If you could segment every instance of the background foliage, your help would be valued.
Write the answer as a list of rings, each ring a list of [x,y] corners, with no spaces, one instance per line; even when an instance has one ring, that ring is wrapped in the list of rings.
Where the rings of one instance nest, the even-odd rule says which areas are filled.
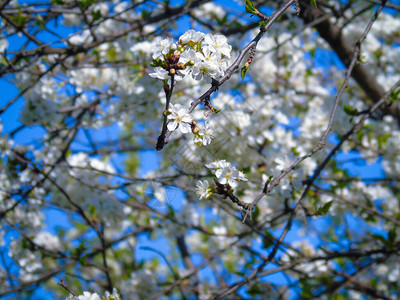
[[[399,90],[400,80],[400,7],[398,1],[353,0],[345,1],[159,1],[153,0],[129,1],[55,0],[48,2],[6,0],[0,2],[0,70],[2,93],[0,112],[0,296],[10,299],[66,298],[70,294],[81,295],[81,299],[93,299],[88,291],[103,294],[116,288],[123,299],[208,298],[307,299],[398,299],[400,272],[399,256],[400,132]],[[199,126],[209,126],[212,131],[211,143],[195,142],[195,135],[176,130],[168,134],[169,142],[157,153],[155,146],[163,124],[167,83],[151,77],[153,55],[160,37],[177,39],[189,29],[226,36],[232,48],[229,65],[235,66],[211,84],[188,76],[177,82],[169,101],[189,109],[194,101],[196,106],[191,115]],[[247,177],[233,189],[224,184],[207,164],[224,159]],[[201,185],[209,184],[208,196],[201,192]]]

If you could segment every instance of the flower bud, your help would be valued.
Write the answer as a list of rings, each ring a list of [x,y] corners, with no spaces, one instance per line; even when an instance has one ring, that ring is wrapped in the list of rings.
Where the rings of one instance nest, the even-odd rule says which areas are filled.
[[[198,126],[194,125],[196,126],[192,126],[192,130],[193,134],[197,135],[198,134],[200,130]]]
[[[178,51],[182,53],[185,49],[187,47],[182,46],[184,45],[178,44],[177,49]]]

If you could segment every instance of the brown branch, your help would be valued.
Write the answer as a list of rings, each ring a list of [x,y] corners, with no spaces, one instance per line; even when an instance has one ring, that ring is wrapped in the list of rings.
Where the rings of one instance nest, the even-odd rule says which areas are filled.
[[[240,50],[238,55],[236,59],[230,67],[226,70],[225,75],[218,80],[213,79],[211,86],[207,91],[196,100],[192,103],[188,110],[190,114],[200,103],[204,103],[208,107],[210,106],[209,101],[212,94],[217,91],[220,86],[230,79],[234,71],[239,68],[240,64],[246,55],[251,49],[255,49],[258,43],[264,35],[278,18],[296,1],[294,0],[290,0],[271,16],[265,27],[261,26],[260,30],[256,37],[249,43],[245,47]],[[160,150],[168,143],[171,132],[167,130],[164,133],[164,129],[161,135],[159,136],[156,149]]]
[[[59,285],[69,292],[71,294],[74,296],[76,296],[76,293],[71,290],[64,281],[63,278],[60,278],[60,282],[56,283]]]

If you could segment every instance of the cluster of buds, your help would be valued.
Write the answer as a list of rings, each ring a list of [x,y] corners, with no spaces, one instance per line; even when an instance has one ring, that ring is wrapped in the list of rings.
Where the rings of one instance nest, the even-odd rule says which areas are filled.
[[[172,75],[177,82],[182,79],[185,75],[191,74],[195,80],[200,80],[204,78],[208,83],[213,80],[222,77],[229,64],[230,54],[232,47],[227,44],[227,38],[222,35],[218,35],[206,34],[192,30],[187,30],[179,39],[178,44],[174,43],[173,38],[159,39],[156,40],[154,49],[152,66],[154,66],[154,72],[149,74],[152,78],[157,78],[161,80],[168,80]]]
[[[172,39],[168,38],[168,39],[161,40],[156,44],[155,51],[153,54],[153,61],[151,65],[156,68],[154,69],[155,73],[151,73],[150,76],[154,78],[162,79],[163,80],[168,79],[168,76],[176,75],[178,70],[184,70],[187,66],[181,62],[179,62],[181,53],[178,49],[176,44],[174,43]],[[177,78],[178,80],[181,78]]]

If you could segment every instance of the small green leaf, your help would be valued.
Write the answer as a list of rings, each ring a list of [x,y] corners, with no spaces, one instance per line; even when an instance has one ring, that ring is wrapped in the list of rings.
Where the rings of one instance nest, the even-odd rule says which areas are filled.
[[[253,284],[247,291],[247,293],[253,297],[256,297],[260,295],[261,293],[262,295],[263,290],[261,289],[257,283]]]
[[[9,64],[7,60],[4,56],[0,55],[0,65],[8,66]]]
[[[259,215],[260,217],[261,212],[259,208],[257,207],[259,206],[256,206],[252,214],[252,218],[253,218],[255,224],[257,222]]]
[[[257,10],[256,9],[253,4],[252,1],[248,0],[245,1],[245,6],[246,12],[251,14],[255,14]]]
[[[396,236],[397,236],[396,231],[395,227],[394,229],[393,227],[390,231],[389,229],[388,238],[388,243],[390,247],[391,247],[395,246]]]
[[[157,58],[157,59],[152,61],[150,65],[154,67],[159,67],[163,66],[164,63],[161,59]]]
[[[316,0],[310,0],[311,4],[316,8],[317,8],[317,5]]]
[[[10,16],[11,19],[16,23],[21,26],[23,26],[27,21],[27,16],[23,15],[20,8],[19,8],[17,16]]]
[[[241,75],[242,81],[244,81],[245,75],[248,69],[248,65],[247,67],[246,65],[242,67],[241,70]]]
[[[150,17],[152,15],[152,11],[148,11],[144,10],[142,12],[142,18],[144,19]]]
[[[99,20],[102,16],[101,11],[99,10],[95,10],[97,11],[92,11],[91,15],[92,14],[93,21],[95,21]]]
[[[96,0],[81,0],[79,1],[78,2],[78,3],[81,7],[86,9],[87,8],[93,4],[96,3]]]
[[[265,230],[264,232],[264,236],[263,241],[262,248],[266,249],[273,245],[274,237],[268,230]]]
[[[376,234],[372,234],[372,238],[373,236],[376,240],[380,240],[381,241],[383,245],[387,246],[388,242],[382,235]]]
[[[175,211],[171,205],[168,205],[167,208],[168,212],[167,210],[167,216],[171,217],[172,218],[176,217],[175,216]]]
[[[359,115],[359,111],[357,109],[353,108],[352,107],[348,105],[344,105],[343,110],[344,108],[344,112],[348,115],[353,116]]]
[[[395,102],[399,100],[400,88],[398,89],[397,90],[397,91],[392,90],[390,96],[392,102]]]
[[[261,29],[265,28],[265,27],[268,23],[270,21],[261,21],[259,22]]]
[[[212,112],[215,114],[217,114],[221,111],[219,109],[213,108],[212,107]]]
[[[326,215],[328,212],[333,202],[333,201],[333,200],[326,203],[321,207],[317,209],[317,210],[314,214],[314,216],[321,215]]]

